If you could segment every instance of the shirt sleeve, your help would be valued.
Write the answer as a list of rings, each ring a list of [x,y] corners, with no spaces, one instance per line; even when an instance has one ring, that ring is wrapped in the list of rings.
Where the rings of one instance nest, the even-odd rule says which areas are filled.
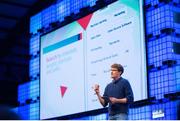
[[[133,103],[134,99],[134,97],[132,89],[130,83],[127,81],[125,85],[125,94],[127,99],[127,103]]]

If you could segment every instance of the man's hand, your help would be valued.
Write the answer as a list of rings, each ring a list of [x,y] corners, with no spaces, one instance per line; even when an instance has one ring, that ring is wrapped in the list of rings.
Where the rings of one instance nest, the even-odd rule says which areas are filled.
[[[95,93],[98,94],[99,94],[99,85],[97,84],[95,84],[94,89]]]
[[[94,88],[95,93],[97,96],[99,101],[103,107],[107,106],[107,104],[105,104],[105,101],[100,94],[99,87],[101,87],[97,84],[95,84],[93,88]]]
[[[114,97],[109,97],[109,99],[112,104],[119,103],[127,103],[127,98],[123,98],[119,99]]]
[[[118,99],[113,97],[109,97],[110,102],[113,104],[117,103],[118,101]]]

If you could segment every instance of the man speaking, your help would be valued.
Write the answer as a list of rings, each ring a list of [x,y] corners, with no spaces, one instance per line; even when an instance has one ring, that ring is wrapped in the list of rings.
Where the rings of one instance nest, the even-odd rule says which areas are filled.
[[[111,78],[113,79],[112,82],[107,85],[104,92],[103,96],[100,95],[99,86],[100,85],[96,84],[94,90],[98,98],[100,103],[105,107],[106,106],[109,104],[108,111],[109,115],[109,119],[112,120],[127,120],[128,118],[128,114],[129,104],[133,102],[134,98],[131,86],[129,82],[125,79],[120,76],[124,73],[124,69],[121,64],[114,64],[112,65],[111,66]]]

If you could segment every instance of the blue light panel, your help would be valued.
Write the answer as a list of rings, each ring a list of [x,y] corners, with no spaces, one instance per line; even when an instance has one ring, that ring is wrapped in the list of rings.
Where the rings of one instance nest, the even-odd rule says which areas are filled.
[[[56,21],[57,20],[56,16],[56,12],[57,8],[56,10],[56,5],[51,5],[51,6],[42,11],[42,26],[46,28],[49,27],[49,24]]]
[[[36,15],[31,17],[30,20],[30,33],[34,34],[38,32],[36,31],[41,28],[42,28],[42,23],[41,19],[42,15],[41,17],[41,12],[37,14]]]

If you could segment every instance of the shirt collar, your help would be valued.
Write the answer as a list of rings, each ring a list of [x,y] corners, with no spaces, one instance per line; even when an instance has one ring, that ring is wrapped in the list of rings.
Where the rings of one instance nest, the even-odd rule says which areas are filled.
[[[122,77],[120,77],[120,78],[116,80],[112,80],[113,83],[115,84],[120,81]]]

